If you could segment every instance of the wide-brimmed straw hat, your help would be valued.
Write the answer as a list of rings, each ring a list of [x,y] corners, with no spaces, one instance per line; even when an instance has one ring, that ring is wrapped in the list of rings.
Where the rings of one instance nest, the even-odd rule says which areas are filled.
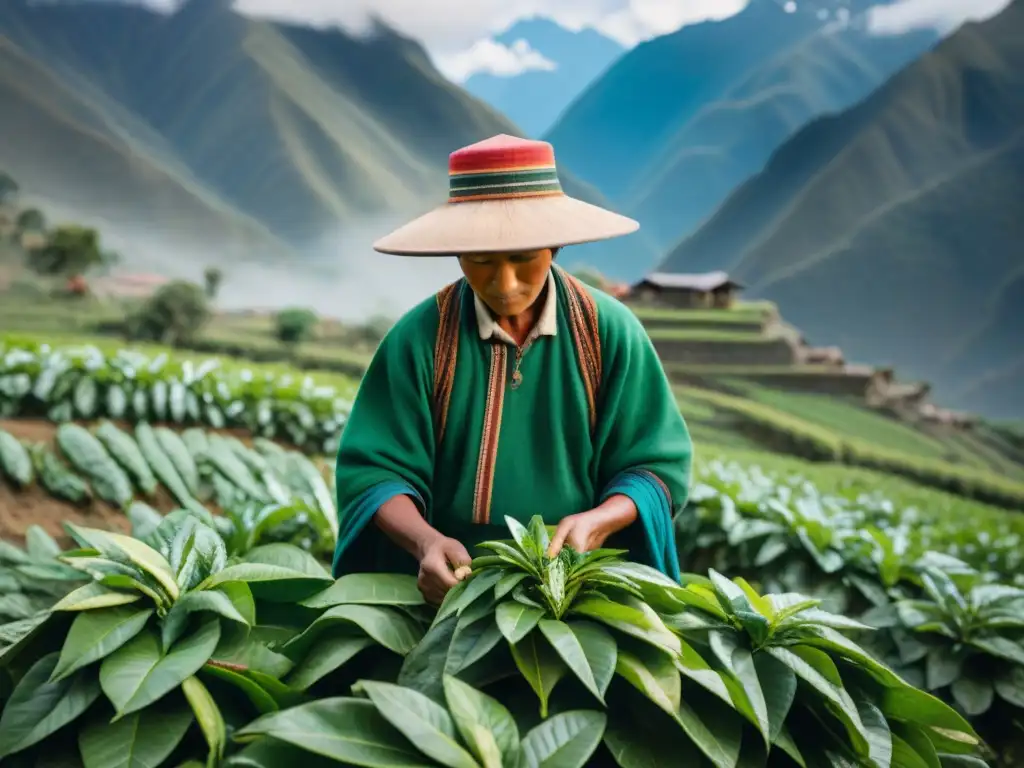
[[[455,255],[472,253],[525,251],[598,241],[632,233],[640,227],[636,221],[566,195],[560,185],[552,146],[546,142],[499,135],[455,151],[449,157],[449,199],[447,203],[408,223],[375,243],[374,248],[379,252],[400,255]]]

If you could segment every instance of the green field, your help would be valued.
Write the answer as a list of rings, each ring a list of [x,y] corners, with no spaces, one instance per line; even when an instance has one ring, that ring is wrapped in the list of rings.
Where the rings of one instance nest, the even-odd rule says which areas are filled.
[[[825,389],[830,381],[857,389],[860,379],[847,378],[829,366],[668,365],[667,372],[689,383],[676,392],[696,444],[736,450],[758,450],[820,462],[870,467],[1004,506],[1024,506],[1024,464],[1019,453],[995,433],[983,435],[904,422],[862,406],[851,396],[842,397],[780,388]],[[234,314],[215,316],[198,337],[174,356],[215,355],[232,359],[234,366],[257,365],[264,371],[303,370],[338,387],[339,391],[352,393],[372,354],[370,344],[354,342],[351,330],[330,322],[320,323],[314,340],[289,347],[275,338],[273,317]],[[27,342],[95,343],[108,351],[126,346],[115,336],[98,336],[91,331],[100,323],[115,324],[121,310],[99,301],[33,301],[21,297],[0,306],[0,328],[18,330],[18,338]],[[652,318],[682,317],[695,322],[732,318],[738,330],[659,326],[648,331],[654,341],[704,341],[723,344],[773,341],[762,333],[746,330],[742,324],[765,315],[770,307],[741,305],[734,310],[685,310],[637,309],[638,314]],[[756,377],[781,376],[779,384],[753,383]],[[156,346],[129,345],[152,353]]]

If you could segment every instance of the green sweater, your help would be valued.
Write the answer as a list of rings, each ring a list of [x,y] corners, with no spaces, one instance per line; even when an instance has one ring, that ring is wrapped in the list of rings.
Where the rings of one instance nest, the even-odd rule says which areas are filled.
[[[503,519],[508,516],[525,523],[539,513],[550,526],[569,515],[591,509],[612,494],[627,494],[638,506],[638,521],[607,544],[630,549],[630,557],[679,578],[671,517],[686,503],[692,454],[690,437],[656,353],[642,325],[625,305],[598,290],[587,289],[556,267],[557,334],[537,337],[521,358],[521,386],[510,386],[515,357],[514,346],[480,338],[472,292],[468,286],[449,294],[459,301],[457,363],[449,380],[451,394],[440,445],[432,407],[435,385],[434,356],[442,314],[435,296],[406,313],[382,340],[362,382],[340,442],[336,473],[340,534],[334,562],[335,576],[357,571],[417,572],[415,560],[388,540],[372,522],[372,516],[385,500],[403,492],[414,499],[429,523],[444,534],[460,540],[471,551],[481,540],[510,538]],[[596,314],[600,352],[589,351],[573,332],[574,297],[582,294]],[[592,412],[580,361],[596,359],[600,380]]]

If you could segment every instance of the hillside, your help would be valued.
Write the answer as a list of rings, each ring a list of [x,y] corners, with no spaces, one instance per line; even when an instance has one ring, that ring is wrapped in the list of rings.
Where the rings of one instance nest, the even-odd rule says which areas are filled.
[[[402,219],[445,199],[447,153],[496,133],[522,134],[517,127],[493,109],[444,79],[432,66],[421,46],[381,26],[367,38],[249,19],[233,12],[227,0],[191,0],[169,17],[119,3],[41,5],[15,0],[0,7],[0,27],[5,55],[0,73],[0,163],[33,195],[70,210],[81,219],[94,219],[178,238],[180,232],[250,227],[272,244],[258,250],[248,241],[237,242],[234,251],[270,253],[273,258],[293,258],[329,233],[358,234],[363,245]],[[602,197],[564,172],[568,190],[600,204]],[[601,262],[608,250],[585,254],[588,261]],[[229,249],[214,246],[205,250],[219,258]],[[26,88],[25,71],[36,79]]]
[[[895,36],[874,36],[865,29],[865,17],[860,15],[845,25],[834,23],[816,31],[749,72],[717,98],[706,105],[659,144],[659,150],[641,177],[632,185],[624,209],[640,220],[665,249],[698,227],[737,186],[762,168],[777,147],[811,119],[848,107],[868,95],[891,75],[930,47],[938,39],[931,30]]]
[[[872,363],[896,363],[911,376],[931,380],[943,395],[989,374],[986,368],[950,375],[959,366],[950,358],[970,334],[982,332],[977,323],[992,317],[998,292],[1019,268],[1022,230],[1019,212],[1024,186],[1020,126],[1024,124],[1024,3],[1018,1],[985,23],[967,25],[854,108],[808,125],[778,150],[765,170],[738,189],[704,226],[670,253],[661,269],[685,271],[725,267],[748,286],[750,295],[773,299],[812,339],[828,338],[859,358]],[[1020,348],[1003,344],[989,359],[1009,361]],[[985,414],[985,397],[970,400]]]

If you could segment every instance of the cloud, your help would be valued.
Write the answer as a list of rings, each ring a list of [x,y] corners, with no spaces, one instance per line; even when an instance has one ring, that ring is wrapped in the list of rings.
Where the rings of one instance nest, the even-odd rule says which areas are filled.
[[[868,24],[871,31],[877,34],[898,34],[917,29],[935,29],[944,35],[967,21],[982,21],[995,15],[1009,5],[1010,0],[899,0],[889,5],[881,5],[871,8],[868,13]]]
[[[476,42],[468,49],[453,55],[437,57],[436,64],[441,71],[454,82],[463,83],[472,75],[478,73],[485,73],[503,77],[512,77],[531,70],[553,71],[557,68],[556,64],[531,47],[530,43],[524,39],[516,40],[510,47],[488,38]]]
[[[537,16],[550,19],[574,32],[587,27],[596,29],[629,47],[655,36],[672,32],[686,24],[731,16],[746,6],[749,0],[235,0],[235,8],[250,15],[322,25],[339,25],[353,32],[369,31],[375,16],[403,33],[422,42],[439,62],[467,51],[477,44],[507,29],[517,21]]]

